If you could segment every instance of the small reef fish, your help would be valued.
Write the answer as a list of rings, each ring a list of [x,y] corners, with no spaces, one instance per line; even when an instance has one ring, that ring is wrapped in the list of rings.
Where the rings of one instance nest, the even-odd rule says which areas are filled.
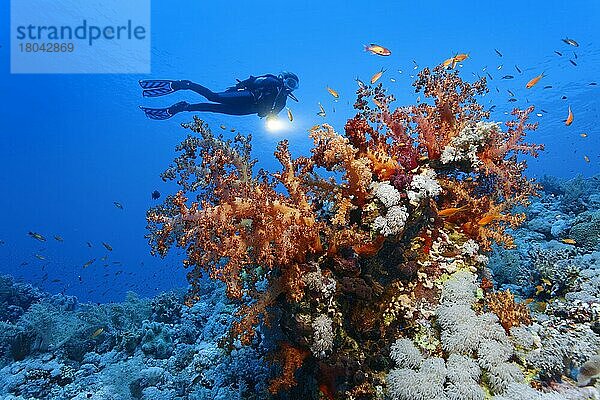
[[[293,116],[291,109],[287,108],[287,115],[290,122],[293,122],[294,117]]]
[[[415,70],[419,68],[419,67],[416,61],[414,59],[413,61],[414,66],[413,69]]]
[[[358,77],[355,79],[360,89],[365,89],[366,87],[366,86]]]
[[[493,80],[493,79],[492,75],[488,72],[486,72],[487,76],[491,79],[489,80]]]
[[[104,328],[99,328],[93,332],[90,337],[91,339],[95,338],[104,332]]]
[[[324,117],[326,116],[326,113],[322,105],[319,102],[319,107],[320,111],[316,114],[319,116]]]
[[[506,75],[501,78],[502,79],[514,79],[514,76],[512,75]]]
[[[116,208],[118,208],[122,210],[123,209],[123,205],[121,203],[114,201],[113,204],[114,204]]]
[[[102,242],[102,244],[108,251],[112,251],[113,249],[108,243],[104,242]]]
[[[588,136],[587,133],[582,133],[579,135],[583,138],[586,138]]]
[[[95,257],[94,259],[92,259],[86,262],[86,263],[81,267],[85,269],[86,268],[92,264],[96,261]]]
[[[597,86],[597,83],[595,82],[591,82],[590,81],[589,86]]]
[[[500,215],[498,214],[487,214],[478,221],[477,224],[480,226],[485,226],[487,225],[498,218],[499,218]]]
[[[496,49],[494,49],[494,50],[499,57],[503,57],[502,53],[498,50]]]
[[[558,56],[562,56],[562,53],[557,51],[554,51]]]
[[[561,242],[566,244],[575,245],[576,243],[576,241],[574,239],[570,238],[565,238],[561,240]]]
[[[575,47],[579,47],[578,41],[577,43],[574,39],[571,39],[567,37],[567,38],[562,39],[563,42],[567,44]]]
[[[443,209],[438,212],[438,216],[443,217],[449,217],[454,215],[459,212],[466,210],[469,207],[466,205],[461,207],[456,207]]]
[[[578,57],[576,53],[574,52],[573,51],[574,58],[577,59]]]
[[[223,130],[226,130],[228,128],[226,126],[222,124],[221,126],[220,124],[220,128]]]
[[[446,59],[442,64],[444,68],[448,68],[451,64],[452,66],[452,70],[454,67],[454,58],[452,57],[453,58]]]
[[[542,88],[544,89],[550,89],[554,86],[550,85],[547,85]]]
[[[30,231],[29,233],[28,231],[28,235],[35,239],[39,241],[45,242],[46,240],[46,238],[40,234],[39,233]]]
[[[533,78],[526,84],[526,88],[529,89],[536,85],[545,75],[543,73]]]
[[[371,84],[375,84],[381,77],[386,70],[382,68],[380,71],[373,75],[370,81]]]
[[[501,70],[503,67],[503,65],[498,65],[497,70]]]
[[[44,261],[42,260],[46,260],[46,257],[43,256],[39,254],[35,254],[35,257],[38,258],[38,259]]]
[[[568,116],[565,122],[566,127],[567,126],[570,126],[572,123],[574,119],[573,113],[572,112],[570,106],[568,108]]]
[[[590,160],[588,156],[586,155],[584,155],[584,159],[588,164],[590,161]]]
[[[515,102],[518,100],[515,98],[512,98],[508,99],[508,102]]]
[[[364,50],[371,53],[372,54],[383,56],[387,56],[391,55],[391,51],[387,48],[377,44],[372,43],[364,46]]]
[[[515,97],[515,95],[511,90],[507,89],[507,91],[511,97]]]
[[[464,53],[462,54],[458,54],[453,57],[450,58],[445,60],[442,64],[444,68],[454,69],[457,63],[461,62],[467,59],[468,58],[468,54]],[[415,65],[414,69],[418,69],[418,66],[414,60],[412,61]]]
[[[577,63],[574,61],[570,59],[569,61],[573,66],[577,66]]]
[[[375,105],[380,109],[383,109],[383,106],[381,102],[374,98],[372,100]],[[419,102],[419,99],[417,99],[417,102]]]
[[[57,235],[55,235],[54,238],[56,241],[63,242],[64,240],[61,236]]]
[[[154,200],[155,200],[159,199],[161,195],[159,191],[158,190],[154,190],[151,194],[151,198]]]
[[[522,72],[520,68],[519,69],[518,65],[515,65],[515,68],[520,75]]]
[[[563,96],[565,95],[561,96],[562,101],[563,100],[566,100],[567,98],[567,96]]]
[[[340,98],[339,97],[339,95],[337,91],[329,87],[327,87],[327,91],[336,99]]]
[[[90,248],[92,248],[92,244],[88,241],[87,243],[86,241],[87,246]]]

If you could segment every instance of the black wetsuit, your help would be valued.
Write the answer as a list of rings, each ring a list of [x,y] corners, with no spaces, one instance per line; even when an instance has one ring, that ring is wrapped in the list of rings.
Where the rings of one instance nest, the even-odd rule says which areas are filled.
[[[201,95],[213,103],[204,103],[188,104],[182,111],[192,111],[213,112],[234,115],[241,115],[258,114],[261,118],[271,114],[277,114],[285,107],[287,98],[287,93],[282,80],[274,75],[269,74],[256,77],[252,76],[223,92],[214,92],[207,88],[194,82],[186,81],[180,81],[182,86],[177,85],[177,89],[181,90],[189,89]]]

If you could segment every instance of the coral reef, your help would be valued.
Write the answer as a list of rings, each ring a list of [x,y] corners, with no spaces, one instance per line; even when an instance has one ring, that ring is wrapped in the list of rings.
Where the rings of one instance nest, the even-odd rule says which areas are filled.
[[[181,152],[162,177],[177,183],[181,190],[147,212],[150,244],[154,253],[163,256],[173,247],[185,249],[190,289],[185,301],[189,307],[199,301],[203,274],[226,283],[228,297],[237,305],[236,316],[222,345],[229,350],[253,343],[263,328],[280,326],[282,335],[275,358],[280,364],[282,375],[272,381],[270,391],[283,398],[316,398],[319,391],[329,397],[367,399],[380,397],[391,362],[386,352],[401,332],[416,334],[436,314],[443,277],[460,270],[484,273],[485,252],[495,243],[508,247],[515,246],[510,232],[526,219],[514,206],[527,205],[539,187],[523,175],[527,164],[517,158],[521,153],[536,156],[541,147],[523,142],[526,131],[536,128],[526,120],[533,109],[515,110],[506,125],[484,121],[488,116],[476,99],[487,91],[484,79],[471,84],[441,66],[421,71],[414,85],[428,100],[413,106],[392,109],[393,98],[380,86],[361,86],[357,92],[356,115],[346,123],[343,135],[327,124],[313,127],[308,134],[313,142],[310,156],[292,157],[286,140],[278,144],[275,155],[282,167],[278,172],[254,171],[250,136],[238,135],[232,140],[216,135],[198,118],[183,127],[193,132],[176,149]],[[440,362],[432,362],[425,370],[435,369]],[[511,365],[509,376],[517,374]],[[494,314],[484,314],[491,321]]]
[[[572,385],[550,393],[541,392],[529,386],[521,366],[512,360],[523,348],[516,352],[509,337],[494,314],[486,313],[479,314],[475,311],[477,287],[474,274],[460,270],[444,283],[442,290],[442,301],[436,313],[439,326],[442,352],[435,351],[429,353],[442,355],[425,357],[417,348],[411,339],[403,338],[399,339],[391,346],[391,356],[399,368],[391,370],[387,376],[387,387],[392,400],[442,399],[483,400],[491,394],[496,398],[506,399],[525,398],[553,399],[594,398],[599,394],[594,388],[579,389]],[[553,350],[557,359],[567,359],[574,351],[565,342],[557,346],[549,345]],[[515,340],[523,342],[529,331],[523,327],[511,329],[515,334]],[[536,360],[528,360],[532,365],[539,366],[542,359],[551,356],[547,354],[544,358],[535,354]],[[586,379],[587,368],[593,375],[596,371],[591,363],[587,363],[583,373]],[[584,354],[590,349],[580,349]]]
[[[73,298],[60,295],[54,296],[42,293],[27,285],[10,283],[7,288],[19,294],[12,295],[16,305],[28,300],[28,293],[38,293],[37,300],[17,321],[4,323],[0,332],[4,344],[16,332],[29,332],[33,320],[51,325],[39,328],[19,351],[2,351],[0,370],[0,398],[7,399],[139,399],[145,400],[193,398],[198,399],[268,399],[267,385],[272,369],[263,359],[267,349],[264,344],[254,343],[227,353],[217,345],[219,339],[225,335],[233,319],[233,309],[226,298],[224,285],[206,284],[200,293],[206,301],[191,308],[181,308],[182,299],[178,302],[181,313],[176,323],[167,325],[162,321],[162,315],[152,311],[152,305],[165,304],[165,297],[172,298],[172,293],[162,294],[151,300],[141,300],[131,293],[124,303],[94,305],[85,303],[67,311],[57,312],[57,305],[72,303]],[[100,333],[95,329],[100,322],[104,328]],[[8,277],[2,276],[2,282],[12,282]],[[49,335],[46,340],[43,331]]]

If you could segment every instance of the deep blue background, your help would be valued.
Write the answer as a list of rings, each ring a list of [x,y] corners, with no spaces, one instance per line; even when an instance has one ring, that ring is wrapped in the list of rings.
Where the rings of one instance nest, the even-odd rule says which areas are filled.
[[[142,99],[137,81],[146,78],[190,79],[220,90],[251,74],[274,73],[286,69],[300,75],[299,104],[289,102],[295,117],[294,125],[279,133],[268,132],[258,117],[203,116],[217,132],[221,124],[254,135],[254,152],[262,167],[275,167],[273,151],[277,141],[288,138],[295,155],[306,154],[309,144],[306,132],[312,125],[326,121],[341,130],[346,119],[351,116],[357,76],[366,82],[381,68],[388,68],[382,79],[401,105],[416,101],[411,85],[415,66],[433,66],[459,52],[471,55],[461,66],[463,79],[473,80],[475,74],[491,73],[490,93],[483,101],[497,106],[492,118],[502,121],[513,106],[527,107],[527,101],[548,112],[541,117],[532,116],[541,126],[528,140],[546,144],[547,151],[530,165],[530,175],[537,176],[547,173],[569,178],[579,173],[589,176],[600,172],[599,86],[588,86],[593,81],[600,83],[600,34],[596,26],[600,17],[600,1],[519,1],[427,2],[381,1],[376,3],[353,1],[254,1],[212,2],[190,1],[154,1],[152,5],[152,75],[10,75],[9,1],[0,4],[0,139],[0,241],[0,270],[39,284],[44,272],[49,274],[43,287],[97,301],[120,300],[130,288],[147,295],[186,283],[178,253],[163,260],[151,257],[145,238],[145,210],[154,204],[149,195],[155,188],[165,194],[172,190],[158,176],[174,156],[174,146],[187,134],[177,125],[192,118],[186,114],[165,122],[150,121],[138,110],[137,105],[164,106],[182,99],[197,100],[191,92],[158,99]],[[365,53],[362,45],[373,42],[388,46],[394,54],[386,58]],[[525,82],[544,71],[547,76],[535,87],[527,91]],[[31,230],[44,234],[49,240],[42,244],[26,235]],[[569,128],[563,124],[570,104],[576,119]],[[568,46],[560,40],[568,36],[580,42],[580,48]],[[324,120],[316,115],[320,101],[329,113]],[[336,103],[326,90],[327,84],[341,94]],[[507,89],[513,90],[519,102],[509,103]],[[81,266],[93,257],[98,260],[84,271]],[[103,240],[115,248],[110,254],[101,246]],[[112,201],[123,203],[124,210],[116,209]],[[98,259],[108,253],[107,267]],[[51,237],[61,235],[65,241],[61,244]],[[45,262],[35,258],[34,253],[46,256]],[[516,76],[511,80],[499,79],[508,74]]]

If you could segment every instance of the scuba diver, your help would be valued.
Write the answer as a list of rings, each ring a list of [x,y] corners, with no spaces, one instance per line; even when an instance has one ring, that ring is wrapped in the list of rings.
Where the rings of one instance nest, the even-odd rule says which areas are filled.
[[[244,115],[257,114],[261,117],[275,116],[284,108],[288,97],[295,101],[299,101],[292,93],[299,86],[299,79],[293,72],[282,72],[277,76],[270,74],[262,75],[257,77],[251,76],[222,92],[214,92],[203,86],[188,80],[143,80],[139,82],[142,89],[144,97],[156,97],[166,95],[181,90],[192,90],[213,103],[199,103],[193,104],[183,101],[166,108],[149,108],[140,106],[148,118],[158,120],[168,119],[178,113],[185,111],[197,111],[212,112],[233,115]]]

